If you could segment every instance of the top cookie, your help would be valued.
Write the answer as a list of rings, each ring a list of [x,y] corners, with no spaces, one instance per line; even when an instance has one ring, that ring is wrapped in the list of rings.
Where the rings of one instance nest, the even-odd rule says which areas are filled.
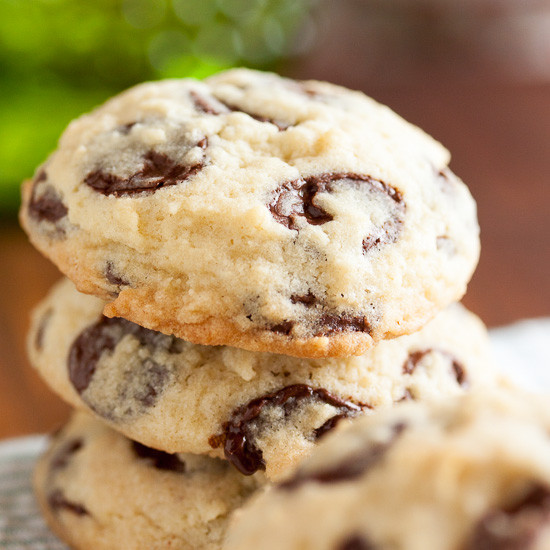
[[[448,170],[449,154],[441,145],[365,95],[322,82],[297,82],[269,74],[241,69],[225,72],[201,82],[189,79],[147,83],[132,88],[70,124],[61,138],[59,147],[24,187],[21,220],[33,243],[76,283],[79,290],[110,300],[104,312],[199,344],[220,344],[300,356],[332,356],[360,354],[376,340],[416,331],[441,308],[461,297],[478,259],[479,243],[475,204],[465,185]]]

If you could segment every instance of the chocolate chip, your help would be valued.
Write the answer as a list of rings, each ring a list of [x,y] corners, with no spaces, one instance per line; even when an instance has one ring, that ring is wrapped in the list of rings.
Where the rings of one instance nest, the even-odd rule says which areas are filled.
[[[356,317],[344,314],[339,315],[333,314],[322,314],[317,323],[318,327],[315,333],[315,336],[326,336],[337,333],[344,332],[365,332],[370,333],[371,328],[365,317],[360,316]]]
[[[37,174],[35,178],[34,179],[34,185],[36,185],[42,182],[43,182],[47,181],[48,177],[46,171],[43,169],[41,169]]]
[[[317,298],[310,299],[307,295],[303,297],[290,296],[292,303],[302,303],[307,307],[312,307],[316,304],[320,306],[320,313],[313,322],[312,334],[317,337],[326,336],[344,332],[365,332],[370,334],[372,328],[364,316],[353,316],[346,314],[338,314],[322,313],[322,303],[317,303]],[[296,321],[286,320],[281,323],[270,327],[270,331],[290,336]]]
[[[142,367],[139,373],[141,380],[140,384],[137,388],[129,385],[123,385],[120,394],[121,401],[130,400],[134,400],[146,408],[152,407],[156,402],[166,384],[166,380],[168,376],[167,368],[147,358],[142,363]],[[133,372],[128,375],[132,377]]]
[[[232,112],[241,112],[260,122],[273,124],[282,132],[292,125],[291,124],[280,120],[276,120],[263,115],[253,113],[233,104],[230,104],[216,97],[211,96],[207,96],[191,90],[190,95],[195,107],[198,111],[206,114],[217,115],[226,114]]]
[[[290,335],[293,328],[295,324],[293,321],[283,321],[283,322],[273,326],[269,328],[273,332],[279,333],[285,335]]]
[[[85,328],[75,340],[72,345],[69,352],[69,373],[71,381],[80,394],[87,388],[94,374],[97,363],[102,355],[107,352],[112,351],[124,336],[131,335],[137,339],[141,345],[153,349],[158,348],[173,352],[175,337],[166,335],[143,327],[121,318],[109,318],[102,316],[97,322]]]
[[[430,349],[419,350],[412,352],[411,351],[403,365],[402,370],[404,374],[413,374],[413,373],[418,365],[428,355],[432,353],[438,354],[442,356],[450,362],[450,367],[458,384],[463,387],[467,387],[469,382],[467,378],[466,371],[463,365],[451,353],[444,350],[430,348]]]
[[[367,253],[373,248],[377,248],[384,244],[388,244],[396,241],[402,228],[405,209],[405,204],[399,191],[383,182],[369,176],[345,173],[321,174],[302,178],[282,184],[272,195],[268,206],[274,219],[289,229],[298,230],[300,225],[298,221],[301,217],[312,225],[322,225],[334,219],[333,215],[325,211],[317,202],[318,195],[325,193],[332,193],[342,187],[351,187],[386,199],[390,218],[383,222],[372,234],[365,237],[363,241],[363,252]]]
[[[102,316],[99,320],[82,331],[70,348],[68,359],[69,378],[74,387],[81,395],[88,389],[95,375],[98,363],[104,354],[112,353],[116,346],[125,336],[130,335],[137,339],[140,345],[146,347],[152,352],[159,350],[178,354],[180,342],[174,337],[144,328],[136,324],[121,318],[109,318]],[[134,414],[137,410],[153,406],[167,384],[170,377],[168,367],[159,364],[149,357],[144,357],[138,364],[127,370],[125,365],[120,366],[122,371],[117,388],[116,404],[106,399],[92,399],[83,395],[83,398],[93,410],[104,417],[111,418]]]
[[[138,123],[136,122],[130,122],[132,123],[127,123],[119,126],[117,127],[117,131],[123,135],[128,135],[133,127]]]
[[[335,416],[329,419],[321,426],[314,431],[315,439],[318,439],[330,431],[335,428],[338,423],[345,418],[349,417],[349,414],[343,413]],[[367,408],[371,408],[369,405]]]
[[[138,442],[132,441],[132,447],[134,452],[140,459],[144,459],[152,466],[157,469],[181,473],[185,473],[185,463],[181,461],[176,454],[171,454],[148,447]]]
[[[70,349],[68,360],[69,377],[72,384],[77,391],[81,393],[87,389],[95,373],[97,363],[102,355],[106,352],[114,350],[115,346],[122,337],[122,334],[116,334],[115,330],[110,330],[112,327],[123,326],[127,321],[116,318],[110,319],[102,315],[101,320],[83,330],[73,343]]]
[[[209,438],[210,445],[220,446],[223,442],[225,457],[243,474],[250,475],[260,469],[265,468],[261,450],[256,447],[253,440],[252,431],[253,426],[257,423],[262,412],[268,405],[282,408],[286,416],[303,401],[320,402],[326,403],[338,409],[337,416],[353,416],[360,413],[367,405],[357,404],[343,400],[322,388],[315,388],[302,384],[296,384],[283,388],[278,391],[253,400],[233,411],[231,418],[223,427],[223,436],[216,436]],[[320,436],[334,426],[329,421],[321,429]]]
[[[314,204],[317,192],[316,186],[304,179],[283,183],[272,195],[271,201],[268,205],[272,215],[277,222],[292,230],[298,230],[297,219],[301,217],[305,218],[307,222],[313,225],[321,225],[333,219],[333,216],[325,212]],[[324,191],[323,187],[320,192]]]
[[[221,433],[223,434],[217,434],[209,436],[208,441],[209,445],[213,448],[215,449],[220,447],[224,444],[225,440],[225,434]]]
[[[354,534],[350,536],[341,542],[336,546],[336,550],[375,550],[376,548],[373,544],[366,539],[363,535]]]
[[[535,546],[538,535],[542,530],[550,528],[550,490],[547,486],[536,484],[520,499],[510,505],[497,510],[490,511],[477,524],[470,539],[464,547],[464,550],[528,550]]]
[[[190,96],[193,102],[195,107],[198,111],[206,114],[217,115],[230,112],[230,110],[222,103],[216,99],[211,96],[206,96],[195,91],[190,91]]]
[[[313,482],[320,483],[335,483],[351,481],[364,474],[371,468],[381,461],[386,453],[406,427],[405,423],[397,423],[392,427],[390,436],[387,441],[374,444],[359,450],[348,456],[335,465],[323,470],[323,469],[308,473],[305,473],[300,470],[291,478],[280,485],[281,488],[286,489],[293,490],[305,483]]]
[[[81,438],[77,438],[69,441],[58,450],[52,459],[50,463],[50,470],[52,471],[65,468],[73,454],[74,454],[82,448],[84,444],[83,440]]]
[[[290,300],[293,304],[300,303],[307,307],[313,305],[318,302],[314,294],[309,290],[308,293],[304,295],[291,295]]]
[[[90,515],[89,511],[81,504],[72,502],[68,500],[60,489],[56,489],[56,490],[49,494],[47,501],[48,501],[48,504],[53,511],[66,510],[71,512],[79,516]]]
[[[85,183],[96,191],[108,196],[113,195],[117,197],[130,196],[144,192],[151,193],[163,187],[175,185],[184,181],[194,175],[203,168],[204,160],[190,166],[179,164],[164,154],[153,151],[150,151],[143,156],[143,167],[137,172],[128,177],[122,177],[99,169],[91,172],[85,177]],[[207,138],[203,138],[195,145],[204,151],[207,147]]]
[[[109,283],[113,285],[118,287],[125,286],[130,286],[130,282],[126,279],[118,274],[115,269],[113,263],[109,261],[106,264],[104,271],[105,277]]]
[[[284,121],[278,120],[262,115],[250,112],[234,105],[223,102],[225,106],[233,112],[240,112],[245,114],[249,116],[255,120],[262,123],[268,123],[276,126],[279,131],[283,131],[289,128],[292,124]]]
[[[457,382],[460,386],[464,387],[468,387],[468,382],[464,368],[461,363],[460,363],[454,359],[452,361],[452,369],[454,373]]]
[[[61,198],[57,192],[47,181],[47,175],[45,171],[41,170],[34,180],[32,191],[28,207],[30,216],[39,222],[46,221],[52,223],[56,223],[67,215],[68,209],[63,203]]]
[[[368,253],[372,248],[378,248],[382,245],[391,243],[396,241],[402,227],[403,221],[400,217],[400,219],[388,220],[383,223],[381,227],[372,234],[365,238],[362,243],[364,253]]]
[[[275,125],[279,131],[283,131],[289,128],[293,124],[283,121],[274,119],[257,113],[253,113],[238,106],[233,104],[228,103],[219,99],[217,99],[220,103],[224,105],[230,112],[240,112],[245,114],[249,116],[255,120],[262,123],[267,123]]]
[[[34,342],[36,350],[40,351],[43,349],[44,339],[45,332],[48,325],[53,314],[53,309],[51,308],[44,313],[40,319],[36,333],[35,338],[35,342]]]

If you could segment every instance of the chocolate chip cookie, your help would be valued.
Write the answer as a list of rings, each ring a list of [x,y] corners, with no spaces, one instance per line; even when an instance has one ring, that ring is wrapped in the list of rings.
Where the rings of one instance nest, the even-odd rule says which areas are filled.
[[[35,474],[35,492],[44,515],[51,528],[73,548],[81,550],[103,550],[118,548],[141,550],[174,548],[191,550],[220,548],[229,516],[264,482],[261,474],[251,477],[242,476],[222,460],[192,455],[172,455],[143,446],[126,438],[83,413],[77,413],[70,421],[52,440],[50,447],[38,462]]]
[[[188,79],[147,83],[134,87],[71,123],[61,138],[58,148],[24,187],[21,220],[34,245],[49,257],[82,291],[106,299],[105,315],[123,317],[140,325],[199,344],[222,345],[308,357],[359,355],[379,340],[416,331],[446,305],[461,298],[479,257],[479,239],[475,204],[467,188],[448,168],[449,154],[439,143],[363,94],[322,82],[301,82],[240,68],[200,81]]]
[[[408,403],[352,422],[348,429],[328,436],[290,479],[249,503],[241,512],[228,532],[227,550],[271,549],[308,550],[544,550],[550,548],[550,423],[549,396],[525,395],[506,389],[493,389],[445,399],[436,404]]]
[[[379,343],[361,356],[310,359],[255,352],[224,346],[202,346],[156,332],[120,318],[107,318],[102,313],[104,303],[98,298],[78,293],[70,281],[64,280],[57,285],[34,313],[28,343],[31,361],[48,384],[65,400],[77,408],[92,412],[115,429],[146,445],[170,452],[188,452],[228,458],[242,473],[249,474],[263,468],[271,479],[283,478],[293,465],[312,450],[318,440],[343,418],[357,416],[402,400],[423,400],[440,395],[452,395],[493,382],[496,376],[489,357],[487,332],[479,319],[459,305],[452,305],[417,333]]]

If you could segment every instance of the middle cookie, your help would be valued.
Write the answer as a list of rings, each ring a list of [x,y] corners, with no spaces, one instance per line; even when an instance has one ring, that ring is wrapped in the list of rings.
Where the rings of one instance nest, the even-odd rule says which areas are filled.
[[[146,329],[120,318],[107,318],[102,315],[104,301],[78,293],[66,279],[57,285],[35,311],[29,337],[30,360],[54,391],[75,407],[93,412],[115,429],[144,444],[168,452],[184,452],[228,458],[242,473],[250,474],[262,468],[271,479],[283,478],[294,464],[312,450],[317,439],[332,428],[343,417],[353,416],[406,399],[422,400],[437,395],[458,393],[471,386],[494,382],[495,374],[490,360],[487,333],[480,320],[460,305],[451,306],[417,333],[382,342],[361,356],[344,358],[306,359],[219,346],[202,346]]]

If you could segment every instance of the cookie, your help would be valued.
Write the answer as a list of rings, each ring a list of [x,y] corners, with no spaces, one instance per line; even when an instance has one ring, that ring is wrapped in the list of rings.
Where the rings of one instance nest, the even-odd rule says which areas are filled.
[[[238,348],[202,346],[146,329],[120,318],[107,318],[102,315],[103,302],[95,297],[78,293],[69,280],[64,280],[57,285],[34,313],[28,343],[31,362],[50,386],[65,400],[77,408],[91,411],[127,436],[150,446],[170,452],[189,452],[227,458],[245,474],[265,468],[269,478],[280,478],[302,457],[310,452],[318,438],[330,429],[342,418],[385,407],[404,399],[424,400],[433,396],[459,393],[470,387],[491,383],[496,377],[489,357],[487,332],[479,319],[457,304],[440,314],[418,333],[382,342],[361,356],[309,359],[246,351]]]
[[[24,187],[21,220],[32,242],[74,281],[79,290],[106,299],[105,315],[122,317],[143,326],[201,344],[222,345],[307,357],[359,355],[376,341],[416,331],[448,304],[461,298],[478,260],[479,238],[475,204],[465,185],[448,168],[449,154],[439,143],[363,94],[322,82],[300,82],[240,68],[201,81],[186,79],[148,83],[132,88],[70,124],[61,138],[58,148]]]
[[[73,548],[81,550],[119,549],[220,549],[229,516],[264,482],[261,474],[251,477],[242,476],[222,460],[192,455],[170,455],[133,442],[83,413],[76,413],[52,441],[50,447],[37,464],[34,482],[36,495],[43,513],[50,527]]]
[[[308,550],[546,550],[550,547],[550,413],[547,396],[518,394],[508,389],[499,391],[495,389],[444,399],[439,404],[409,403],[351,422],[349,429],[330,435],[287,481],[249,503],[240,513],[228,533],[227,550],[269,549]]]

